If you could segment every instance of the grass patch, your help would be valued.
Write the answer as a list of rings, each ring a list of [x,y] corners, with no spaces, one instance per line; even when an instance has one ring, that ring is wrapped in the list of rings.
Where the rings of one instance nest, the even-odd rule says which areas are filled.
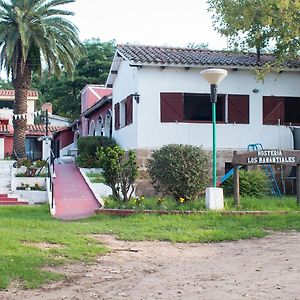
[[[200,198],[196,201],[194,201],[179,203],[170,198],[166,197],[165,198],[153,197],[146,198],[142,197],[138,199],[132,199],[126,203],[116,201],[115,199],[109,197],[105,199],[105,208],[131,209],[144,210],[142,209],[157,210],[169,210],[192,211],[206,210],[205,205],[205,198]],[[232,210],[267,211],[294,211],[299,210],[295,197],[264,197],[259,199],[251,197],[241,197],[241,205],[237,209],[234,205],[234,201],[233,198],[225,198],[224,204],[225,210]]]
[[[95,234],[115,234],[118,238],[126,240],[159,240],[175,242],[212,242],[227,241],[267,236],[269,230],[295,230],[300,231],[300,215],[292,212],[284,215],[247,216],[222,216],[217,213],[208,213],[204,215],[150,215],[138,214],[126,217],[99,215],[83,220],[68,222],[61,221],[51,218],[46,205],[40,206],[16,207],[0,207],[0,225],[1,229],[0,242],[0,289],[6,288],[12,281],[21,282],[25,288],[34,288],[46,282],[60,279],[62,275],[45,271],[43,267],[79,261],[91,262],[98,255],[106,253],[108,249],[91,236]]]
[[[102,173],[90,172],[85,174],[89,177],[89,178],[92,183],[105,183],[105,180]]]

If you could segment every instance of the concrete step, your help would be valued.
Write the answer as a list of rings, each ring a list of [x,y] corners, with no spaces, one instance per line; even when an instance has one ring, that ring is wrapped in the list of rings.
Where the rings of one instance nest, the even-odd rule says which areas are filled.
[[[18,201],[18,198],[3,197],[0,197],[0,203],[4,201],[4,202],[7,201]]]
[[[1,201],[0,204],[0,206],[17,205],[15,206],[24,205],[28,205],[28,202],[22,201]]]
[[[28,205],[28,202],[23,200],[23,198],[21,201],[16,197],[12,195],[6,194],[0,194],[0,206],[7,205]]]

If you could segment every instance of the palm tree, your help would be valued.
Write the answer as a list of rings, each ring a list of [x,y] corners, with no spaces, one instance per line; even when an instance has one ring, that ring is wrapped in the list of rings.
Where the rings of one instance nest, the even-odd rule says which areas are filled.
[[[0,0],[0,67],[6,69],[8,76],[11,76],[14,89],[15,89],[15,101],[14,114],[27,114],[27,94],[30,87],[33,72],[37,72],[41,76],[43,65],[47,66],[50,74],[53,73],[59,75],[63,71],[70,75],[72,75],[77,60],[81,51],[81,45],[78,36],[78,31],[77,27],[64,17],[74,13],[62,9],[61,5],[75,2],[75,0]],[[26,157],[25,146],[26,119],[16,119],[13,121],[14,131],[13,148],[20,157]]]

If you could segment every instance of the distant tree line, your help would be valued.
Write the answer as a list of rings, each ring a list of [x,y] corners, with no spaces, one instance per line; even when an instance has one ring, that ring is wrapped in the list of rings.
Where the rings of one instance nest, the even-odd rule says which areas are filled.
[[[47,70],[44,70],[41,78],[34,76],[33,81],[32,88],[39,91],[39,104],[47,102],[51,102],[53,105],[53,113],[66,117],[72,120],[76,119],[80,114],[80,92],[86,84],[105,84],[113,58],[116,46],[115,41],[101,42],[100,39],[91,39],[83,42],[83,53],[75,67],[74,75],[71,79],[64,72],[60,77],[55,75],[49,76]]]

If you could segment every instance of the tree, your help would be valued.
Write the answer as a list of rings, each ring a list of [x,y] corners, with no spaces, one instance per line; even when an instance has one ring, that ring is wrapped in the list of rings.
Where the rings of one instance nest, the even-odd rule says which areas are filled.
[[[138,175],[138,169],[136,163],[136,156],[133,150],[126,152],[118,146],[114,146],[113,148],[109,147],[101,147],[97,149],[96,155],[100,165],[103,171],[103,175],[105,182],[112,190],[113,197],[120,202],[127,202],[130,200],[135,188],[134,187],[134,183]]]
[[[249,50],[255,48],[257,53],[257,60],[260,60],[261,51],[270,47],[280,63],[289,58],[295,58],[300,48],[300,29],[299,25],[300,17],[299,13],[300,9],[300,1],[288,0],[208,0],[209,6],[209,10],[213,12],[214,26],[219,32],[229,38],[230,44],[236,48]]]
[[[201,44],[191,43],[191,42],[187,44],[187,48],[192,49],[208,49],[209,45],[208,43],[199,43]]]
[[[27,114],[27,94],[30,87],[33,73],[41,75],[43,62],[47,65],[49,73],[61,74],[62,68],[70,76],[73,72],[75,63],[79,55],[81,46],[78,36],[78,29],[69,21],[63,17],[74,13],[62,9],[57,6],[73,2],[76,0],[2,0],[0,3],[0,40],[1,54],[0,59],[1,67],[6,69],[8,76],[11,76],[13,86],[15,90],[15,103],[14,114]],[[13,148],[20,157],[26,157],[25,146],[26,119],[13,120],[14,130]]]
[[[34,78],[33,83],[35,88],[39,91],[41,100],[43,102],[51,102],[53,105],[53,113],[64,116],[72,120],[76,119],[80,114],[80,92],[86,84],[105,84],[113,58],[116,46],[115,41],[101,42],[100,39],[91,39],[83,42],[83,52],[76,66],[73,78],[71,79],[64,74],[59,78],[56,76],[49,77],[45,71],[41,80],[37,77]]]

